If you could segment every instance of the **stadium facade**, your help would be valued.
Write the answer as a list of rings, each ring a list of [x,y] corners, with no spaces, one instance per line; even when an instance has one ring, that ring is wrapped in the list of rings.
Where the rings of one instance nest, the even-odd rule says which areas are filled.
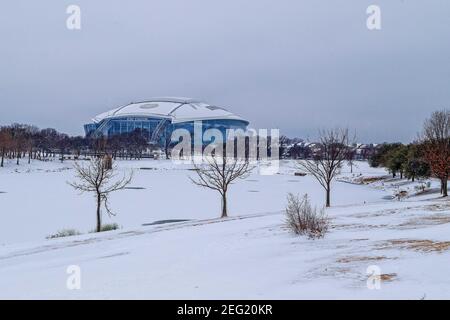
[[[88,136],[102,136],[106,137],[116,135],[133,132],[139,130],[147,138],[149,142],[159,145],[164,145],[165,137],[170,137],[173,131],[177,129],[187,129],[193,136],[194,130],[194,123],[201,123],[203,132],[208,129],[214,128],[220,130],[225,137],[226,129],[239,129],[246,130],[249,122],[221,107],[211,105],[207,103],[196,100],[183,98],[155,98],[147,101],[132,103],[98,115],[92,119],[92,122],[84,125],[85,134]]]

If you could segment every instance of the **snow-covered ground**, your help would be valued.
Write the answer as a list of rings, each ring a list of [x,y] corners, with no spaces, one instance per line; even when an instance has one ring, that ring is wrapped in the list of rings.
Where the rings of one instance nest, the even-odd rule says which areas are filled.
[[[332,197],[333,207],[326,212],[332,219],[332,227],[324,239],[311,240],[293,235],[285,229],[283,212],[287,192],[308,193],[315,204],[322,205],[324,192],[311,177],[293,176],[297,170],[292,162],[283,162],[279,174],[271,176],[254,175],[233,185],[229,195],[230,219],[217,219],[220,203],[216,193],[192,185],[188,178],[193,172],[166,161],[121,161],[121,170],[135,170],[135,179],[132,186],[143,188],[121,191],[112,198],[111,205],[118,215],[110,221],[119,223],[123,229],[99,234],[87,233],[95,224],[94,201],[90,195],[79,195],[65,183],[73,179],[71,163],[34,163],[17,167],[10,164],[0,173],[0,203],[2,221],[0,229],[0,298],[165,298],[198,299],[234,298],[300,299],[323,298],[337,299],[354,298],[360,299],[399,298],[415,299],[450,298],[450,279],[447,274],[450,257],[450,208],[448,200],[441,199],[435,191],[436,182],[432,182],[430,190],[415,196],[417,183],[389,179],[377,180],[387,174],[381,169],[373,169],[360,162],[352,175],[345,169],[339,183],[335,182]],[[68,290],[66,270],[71,264],[81,267],[81,290]],[[368,266],[376,266],[382,274],[381,289],[370,290],[367,286]],[[71,227],[86,233],[81,236],[44,240],[46,236],[60,229]],[[190,219],[183,222],[143,226],[142,224],[165,219]],[[405,190],[401,200],[390,200],[391,196]],[[155,169],[139,170],[143,167]]]
[[[0,223],[0,244],[41,240],[63,228],[73,228],[85,233],[95,228],[95,198],[88,194],[80,194],[66,183],[74,180],[75,173],[70,160],[61,164],[59,161],[46,162],[35,161],[30,165],[25,163],[18,166],[10,162],[6,168],[0,168],[0,193],[2,216],[7,223]],[[104,223],[116,222],[126,230],[159,220],[176,219],[210,219],[220,216],[220,198],[217,192],[196,186],[187,178],[196,176],[189,165],[178,165],[166,160],[142,160],[140,161],[118,161],[120,170],[124,172],[134,170],[134,178],[130,188],[111,195],[111,206],[116,216],[111,218],[104,216]],[[292,162],[283,162],[279,174],[266,176],[255,173],[246,179],[231,186],[228,203],[231,216],[278,211],[284,209],[287,192],[308,193],[316,204],[321,205],[324,201],[324,193],[320,186],[310,177],[294,176],[294,172],[299,171]],[[336,183],[336,195],[333,201],[338,205],[380,200],[385,193],[374,189]],[[367,170],[367,164],[361,164],[363,170]],[[376,168],[375,173],[381,171]]]

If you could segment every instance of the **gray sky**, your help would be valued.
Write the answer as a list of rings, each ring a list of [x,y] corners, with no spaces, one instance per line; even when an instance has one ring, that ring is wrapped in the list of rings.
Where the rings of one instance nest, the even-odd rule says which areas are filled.
[[[82,134],[82,125],[99,113],[127,103],[157,96],[177,96],[198,98],[227,108],[249,120],[254,128],[279,128],[284,135],[314,138],[319,128],[345,126],[357,131],[358,139],[368,142],[409,141],[415,138],[424,118],[436,109],[450,108],[450,2],[446,0],[345,0],[157,0],[70,0],[15,1],[2,2],[0,13],[0,125],[14,122],[31,123],[41,127],[53,127],[71,134]],[[366,26],[366,8],[371,4],[380,5],[382,15],[382,31],[369,31]],[[73,31],[66,28],[66,9],[71,3],[81,6],[81,30]]]

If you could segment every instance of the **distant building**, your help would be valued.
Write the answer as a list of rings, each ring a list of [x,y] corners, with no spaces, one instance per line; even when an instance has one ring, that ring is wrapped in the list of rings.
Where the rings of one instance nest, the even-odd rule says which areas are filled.
[[[149,142],[157,144],[164,144],[163,140],[170,136],[174,130],[181,128],[186,129],[193,134],[195,121],[201,121],[203,131],[212,128],[219,129],[225,135],[227,129],[239,129],[246,130],[249,122],[221,107],[216,106],[203,102],[191,99],[181,98],[155,98],[147,101],[132,103],[98,115],[92,119],[92,122],[84,125],[84,129],[87,136],[109,136],[133,132],[139,130],[147,138]]]
[[[283,151],[282,155],[284,158],[299,159],[312,159],[319,155],[322,152],[322,148],[320,142],[313,143],[301,141],[296,143],[287,144],[283,146]],[[348,146],[348,151],[351,151],[353,156],[353,160],[366,160],[372,157],[376,152],[380,145],[374,144],[354,144]]]
[[[355,155],[355,160],[366,160],[370,158],[376,153],[378,146],[377,144],[358,144],[354,147]]]

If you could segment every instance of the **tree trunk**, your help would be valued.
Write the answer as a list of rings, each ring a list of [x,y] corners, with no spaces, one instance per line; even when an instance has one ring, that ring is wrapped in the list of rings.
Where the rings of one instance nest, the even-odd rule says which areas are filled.
[[[101,231],[101,198],[100,194],[97,194],[97,213],[96,211],[97,219],[97,228],[96,226],[97,232],[99,232]]]
[[[3,167],[4,165],[4,160],[5,150],[6,149],[2,148],[1,158],[0,167]]]
[[[326,190],[326,207],[330,207],[330,196],[331,190],[330,191],[330,186],[328,183]]]
[[[447,186],[448,182],[448,178],[447,178],[444,180],[443,181],[442,189],[443,193],[443,197],[447,197],[448,195],[448,191]]]
[[[169,149],[167,145],[165,148],[165,152],[166,160],[169,160],[170,159],[169,154]]]
[[[227,202],[226,193],[223,193],[222,198],[222,211],[221,218],[226,218],[227,216]]]

